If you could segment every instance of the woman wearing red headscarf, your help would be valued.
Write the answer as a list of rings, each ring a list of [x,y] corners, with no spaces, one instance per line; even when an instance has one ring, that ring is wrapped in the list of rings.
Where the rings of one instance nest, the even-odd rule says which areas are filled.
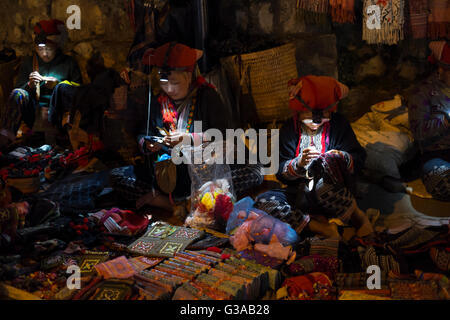
[[[113,172],[113,182],[116,188],[121,188],[124,192],[120,192],[129,200],[137,197],[136,206],[140,208],[146,205],[163,208],[171,213],[174,208],[167,192],[158,188],[162,178],[158,177],[158,186],[154,182],[156,161],[171,154],[170,149],[182,142],[197,145],[210,139],[204,135],[207,129],[219,129],[225,138],[225,129],[234,129],[231,112],[225,107],[216,89],[205,80],[197,71],[197,61],[202,57],[202,51],[191,48],[179,43],[172,42],[146,52],[143,58],[144,64],[157,68],[160,93],[151,97],[151,106],[142,116],[142,128],[138,140],[141,150],[147,156],[148,166],[135,166],[132,173],[130,168],[119,168]],[[234,189],[237,194],[251,187],[262,183],[261,167],[257,165],[230,165]],[[188,197],[191,191],[191,183],[186,164],[176,165],[176,185],[170,194],[176,200],[182,200]],[[123,176],[127,176],[126,183],[131,186],[132,192],[123,190],[121,181]],[[193,126],[196,121],[201,122],[201,130]],[[148,139],[150,135],[154,140]],[[160,141],[155,141],[155,136]]]
[[[33,56],[24,58],[21,66],[16,83],[16,87],[10,95],[8,102],[8,108],[0,120],[0,146],[6,144],[15,140],[17,132],[23,120],[30,130],[46,132],[46,138],[47,142],[54,142],[55,131],[51,130],[51,126],[48,120],[48,115],[49,105],[53,90],[58,83],[65,80],[77,83],[81,83],[82,79],[80,70],[78,65],[74,58],[63,54],[61,49],[67,37],[67,33],[64,22],[57,20],[44,20],[37,23],[34,28],[33,38],[34,42]]]
[[[359,234],[371,233],[372,229],[367,218],[357,207],[352,191],[352,177],[362,169],[366,156],[365,151],[358,142],[350,125],[346,119],[336,112],[338,102],[348,94],[348,87],[329,77],[311,75],[289,81],[290,91],[290,106],[295,116],[287,122],[280,131],[280,168],[277,176],[279,180],[288,185],[286,189],[272,190],[257,197],[255,206],[290,224],[299,234],[307,225],[311,231],[323,234],[328,237],[339,237],[335,224],[328,224],[327,219],[338,218],[344,222],[352,220],[359,228]]]

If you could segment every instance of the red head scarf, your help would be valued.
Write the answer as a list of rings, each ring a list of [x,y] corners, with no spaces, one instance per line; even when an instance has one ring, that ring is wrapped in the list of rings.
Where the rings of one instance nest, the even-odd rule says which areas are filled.
[[[201,57],[203,53],[201,50],[194,49],[182,44],[176,43],[167,43],[155,49],[152,48],[147,50],[144,54],[143,60],[143,64],[148,65],[156,66],[161,68],[164,67],[168,67],[169,69],[176,70],[193,71],[196,63]],[[171,51],[168,53],[169,49]]]
[[[449,44],[444,41],[433,41],[429,43],[429,47],[432,51],[432,55],[429,57],[429,61],[434,64],[436,63],[440,63],[440,64],[445,66],[450,69],[450,48]]]
[[[59,46],[62,46],[67,38],[67,31],[64,22],[54,19],[52,20],[44,20],[40,21],[35,25],[34,30],[34,37],[44,34],[46,35],[46,43],[50,43],[55,44]]]
[[[290,86],[295,86],[295,89],[289,103],[290,108],[294,111],[310,111],[304,104],[305,103],[311,108],[317,110],[317,109],[322,110],[326,109],[331,106],[333,106],[328,111],[335,111],[337,107],[337,102],[343,98],[348,94],[348,87],[333,78],[325,76],[317,76],[310,75],[306,76],[288,81]],[[302,102],[297,98],[295,96],[299,97],[304,102]]]

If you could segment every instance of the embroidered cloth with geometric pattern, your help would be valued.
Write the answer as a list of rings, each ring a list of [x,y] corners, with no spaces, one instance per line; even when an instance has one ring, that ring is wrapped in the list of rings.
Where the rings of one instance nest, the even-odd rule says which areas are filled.
[[[130,245],[128,246],[129,252],[145,256],[166,257],[172,257],[177,253],[184,250],[187,246],[204,235],[204,232],[200,230],[190,228],[174,226],[163,222],[155,222],[142,237],[138,239]]]
[[[115,259],[102,263],[96,265],[95,268],[99,274],[103,276],[106,279],[112,278],[125,279],[134,276],[135,272],[134,268],[124,255]]]
[[[78,265],[80,268],[80,272],[82,276],[92,275],[97,272],[95,272],[95,267],[96,265],[106,261],[109,259],[109,253],[107,252],[102,252],[86,251],[84,255],[80,258],[80,261]]]

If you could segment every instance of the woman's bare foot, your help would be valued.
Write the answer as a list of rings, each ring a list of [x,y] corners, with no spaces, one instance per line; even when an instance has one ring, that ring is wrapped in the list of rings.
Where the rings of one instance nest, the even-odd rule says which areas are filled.
[[[329,239],[336,239],[340,240],[342,238],[341,237],[338,231],[337,225],[334,223],[328,223],[328,221],[323,222],[315,219],[311,219],[309,223],[309,229],[313,232],[323,236]]]
[[[173,211],[173,207],[170,201],[168,196],[164,195],[157,191],[151,191],[138,199],[136,202],[136,208],[139,209],[146,205],[147,205],[160,208],[168,211],[171,212]]]
[[[351,219],[356,229],[356,236],[359,237],[364,237],[370,235],[374,233],[374,231],[373,227],[366,214],[361,210],[357,207],[356,208],[352,215]]]

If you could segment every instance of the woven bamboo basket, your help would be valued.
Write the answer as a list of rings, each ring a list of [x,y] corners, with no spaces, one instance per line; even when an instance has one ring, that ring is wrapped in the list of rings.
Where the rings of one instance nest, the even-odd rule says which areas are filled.
[[[8,185],[16,188],[25,194],[35,193],[39,191],[40,185],[40,177],[38,176],[33,176],[35,177],[14,178],[9,178],[7,179],[7,183]]]
[[[298,77],[295,55],[296,46],[292,43],[278,47],[262,51],[246,54],[227,57],[222,59],[221,62],[226,72],[234,91],[240,86],[243,94],[251,93],[256,105],[256,109],[260,122],[271,122],[275,120],[284,120],[291,115],[288,105],[288,88],[287,84],[289,80]],[[240,106],[240,110],[244,109],[247,106]]]

